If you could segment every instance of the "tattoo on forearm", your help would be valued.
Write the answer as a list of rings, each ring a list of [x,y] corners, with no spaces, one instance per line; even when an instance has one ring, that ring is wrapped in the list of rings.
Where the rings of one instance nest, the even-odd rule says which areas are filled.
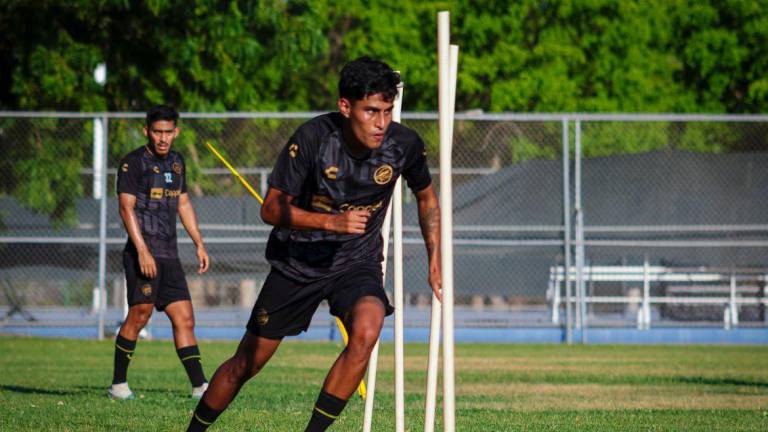
[[[430,256],[438,250],[438,241],[440,234],[439,230],[440,228],[440,211],[439,207],[429,207],[424,213],[420,215],[420,219],[419,221],[427,250]]]
[[[426,210],[423,215],[420,219],[420,223],[423,233],[430,233],[438,231],[440,222],[440,216],[439,207],[431,207]]]
[[[427,249],[428,255],[429,256],[433,256],[437,251],[437,243],[433,238],[429,238],[425,243]]]

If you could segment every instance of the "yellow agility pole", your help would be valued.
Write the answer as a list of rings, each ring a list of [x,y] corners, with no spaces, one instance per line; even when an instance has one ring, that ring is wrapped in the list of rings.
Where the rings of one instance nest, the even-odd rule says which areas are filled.
[[[263,199],[238,172],[214,147],[210,142],[206,142],[206,144],[209,148],[224,164],[241,182],[262,205],[263,203]]]
[[[337,317],[335,317],[336,322],[342,336],[345,346],[348,345],[348,334],[344,326],[342,321]],[[362,379],[358,387],[358,392],[362,400],[366,400],[366,392],[367,394],[365,383]]]
[[[260,204],[263,204],[263,199],[226,159],[220,154],[210,142],[206,142],[206,145],[241,182],[254,197],[258,200]],[[345,346],[348,344],[348,334],[341,320],[336,316],[336,322],[341,333],[342,334]],[[358,387],[358,392],[364,401],[366,397],[366,389],[364,381],[362,379]]]

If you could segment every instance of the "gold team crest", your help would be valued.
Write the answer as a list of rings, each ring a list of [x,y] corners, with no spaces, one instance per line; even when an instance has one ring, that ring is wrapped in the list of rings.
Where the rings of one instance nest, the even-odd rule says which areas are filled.
[[[393,169],[390,165],[386,164],[378,168],[374,173],[373,178],[376,183],[380,185],[386,184],[392,179],[393,173]]]
[[[154,172],[159,174],[160,172],[160,170],[158,166],[153,166],[152,169]]]
[[[150,284],[144,284],[142,287],[142,292],[144,295],[145,296],[150,296],[152,292],[152,288]]]
[[[269,320],[269,315],[266,309],[260,308],[256,311],[256,321],[258,325],[263,326],[267,324]]]
[[[289,147],[289,154],[291,158],[296,158],[296,157],[298,153],[298,145],[294,143],[291,143]]]
[[[122,170],[123,172],[127,172],[129,167],[128,163],[124,163],[122,166]]]
[[[338,171],[338,167],[334,166],[331,166],[324,170],[325,175],[328,179],[332,180],[336,180]]]
[[[181,167],[179,163],[173,163],[172,168],[173,171],[178,175],[182,174],[181,173]]]

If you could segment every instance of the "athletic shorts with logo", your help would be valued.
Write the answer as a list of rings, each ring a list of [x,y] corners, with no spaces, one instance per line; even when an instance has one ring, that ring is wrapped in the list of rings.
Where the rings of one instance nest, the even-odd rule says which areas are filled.
[[[157,311],[163,311],[165,307],[174,302],[191,299],[184,272],[179,259],[167,258],[155,258],[157,273],[156,278],[148,279],[141,273],[138,256],[126,250],[123,254],[123,263],[126,277],[127,287],[126,293],[129,306],[137,304],[154,304]]]
[[[307,283],[296,282],[273,268],[267,277],[253,309],[246,328],[252,334],[272,339],[280,339],[286,336],[296,335],[308,329],[313,315],[322,301],[327,300],[330,306],[330,313],[344,320],[359,299],[368,296],[380,298],[385,306],[386,315],[392,314],[394,309],[389,302],[383,288],[381,265],[377,263],[363,263],[355,266],[351,269],[334,276]]]

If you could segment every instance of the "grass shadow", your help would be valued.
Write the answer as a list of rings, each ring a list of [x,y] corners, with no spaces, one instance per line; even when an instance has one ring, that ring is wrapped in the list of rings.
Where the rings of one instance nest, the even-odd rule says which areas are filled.
[[[56,390],[32,387],[19,386],[13,385],[0,385],[0,390],[7,391],[24,394],[52,395],[59,396],[66,396],[78,394],[82,394],[84,392],[80,391]]]
[[[188,397],[188,393],[174,389],[140,387],[135,387],[131,386],[131,389],[136,395],[141,394],[152,394],[173,395],[177,395],[181,398]],[[83,391],[80,393],[94,392],[107,394],[106,393],[109,387],[108,385],[101,386],[87,385],[79,385],[74,387]]]
[[[669,380],[676,382],[688,384],[698,384],[718,386],[745,386],[763,388],[768,388],[768,382],[754,381],[740,379],[730,378],[693,377],[674,377]]]

